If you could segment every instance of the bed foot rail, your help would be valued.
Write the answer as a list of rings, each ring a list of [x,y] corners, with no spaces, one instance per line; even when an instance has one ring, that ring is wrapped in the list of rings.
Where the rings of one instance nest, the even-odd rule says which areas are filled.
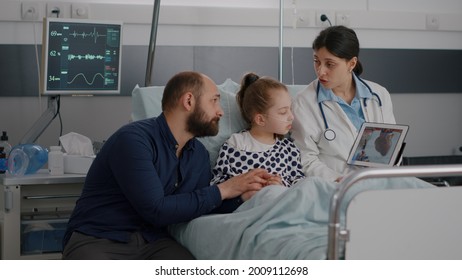
[[[351,173],[344,177],[339,186],[331,198],[329,213],[328,238],[328,247],[327,258],[332,260],[339,259],[339,240],[341,239],[348,238],[348,234],[345,236],[345,230],[341,229],[340,220],[340,205],[348,189],[360,180],[372,178],[397,177],[415,176],[420,177],[445,176],[462,176],[462,164],[449,165],[435,165],[407,166],[378,168],[365,168]]]

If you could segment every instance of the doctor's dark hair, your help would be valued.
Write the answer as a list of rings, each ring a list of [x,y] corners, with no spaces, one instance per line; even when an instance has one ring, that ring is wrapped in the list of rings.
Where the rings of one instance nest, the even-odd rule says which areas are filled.
[[[360,44],[355,31],[347,27],[339,25],[340,26],[332,26],[322,30],[315,40],[313,42],[312,46],[313,50],[318,50],[324,47],[331,53],[337,57],[348,60],[352,59],[354,57],[358,57],[358,60],[354,69],[353,70],[355,74],[359,76],[363,72],[363,68],[359,58]]]
[[[162,111],[167,111],[173,109],[176,105],[181,96],[187,92],[191,92],[198,101],[203,91],[204,83],[204,76],[198,72],[190,71],[185,71],[176,74],[168,81],[164,89],[163,95],[161,103],[162,107]]]
[[[241,81],[241,86],[236,95],[236,99],[240,109],[242,116],[248,125],[251,126],[253,121],[253,117],[257,114],[264,114],[273,105],[270,90],[275,89],[279,89],[288,90],[285,85],[269,77],[260,77],[256,74],[251,72],[244,75]]]

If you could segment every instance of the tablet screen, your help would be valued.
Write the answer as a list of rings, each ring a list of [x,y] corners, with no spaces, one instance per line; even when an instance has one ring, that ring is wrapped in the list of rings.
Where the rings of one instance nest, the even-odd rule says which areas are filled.
[[[373,123],[364,122],[353,145],[348,158],[347,163],[352,165],[381,167],[386,166],[393,166],[401,154],[404,140],[409,127],[406,125],[393,124]]]

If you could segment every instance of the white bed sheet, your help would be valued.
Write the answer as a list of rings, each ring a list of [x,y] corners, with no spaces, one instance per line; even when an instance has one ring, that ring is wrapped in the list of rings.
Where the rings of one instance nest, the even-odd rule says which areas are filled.
[[[337,185],[318,178],[314,177],[305,179],[289,189],[278,186],[269,186],[258,193],[250,200],[241,205],[234,213],[226,214],[207,215],[196,219],[188,223],[181,224],[170,227],[171,234],[182,244],[186,247],[199,259],[326,259],[329,206],[331,196]],[[347,202],[358,193],[365,190],[374,190],[408,188],[436,188],[432,185],[417,178],[400,178],[368,179],[359,182],[348,192],[341,209],[345,212]]]

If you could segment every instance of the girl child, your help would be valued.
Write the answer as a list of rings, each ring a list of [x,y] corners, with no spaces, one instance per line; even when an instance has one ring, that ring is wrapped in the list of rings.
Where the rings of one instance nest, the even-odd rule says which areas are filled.
[[[304,177],[300,160],[300,152],[291,140],[285,137],[291,128],[294,117],[291,110],[291,97],[285,85],[269,77],[260,77],[254,73],[248,73],[242,79],[240,89],[237,93],[236,97],[242,116],[248,125],[248,129],[232,134],[228,140],[222,145],[213,173],[212,183],[219,183],[239,174],[245,173],[255,168],[263,168],[274,175],[268,180],[267,185],[281,185],[289,187]]]

